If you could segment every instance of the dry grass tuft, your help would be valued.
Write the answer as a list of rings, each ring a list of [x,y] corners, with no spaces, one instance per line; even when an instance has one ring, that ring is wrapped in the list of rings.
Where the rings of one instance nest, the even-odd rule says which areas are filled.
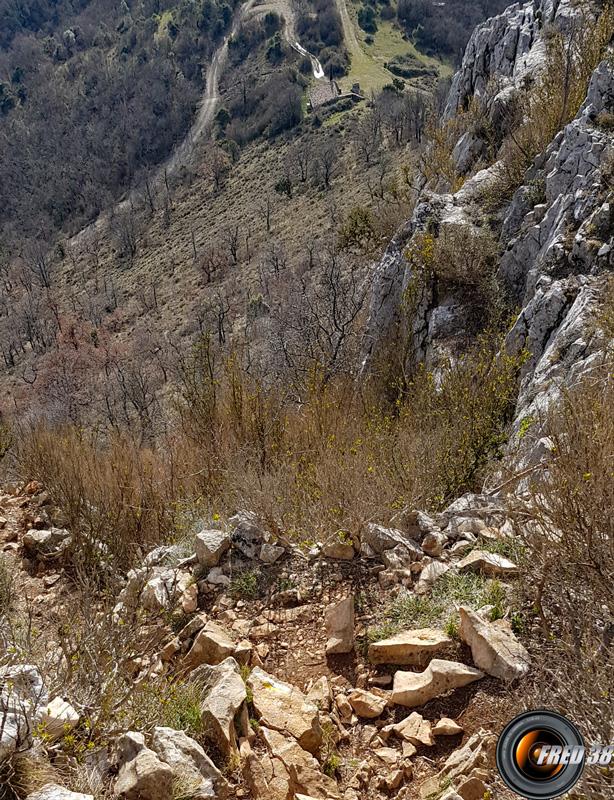
[[[564,395],[559,406],[549,419],[548,432],[555,445],[553,465],[534,485],[530,514],[523,520],[529,556],[526,560],[527,579],[524,583],[526,605],[533,613],[534,685],[524,700],[530,705],[558,709],[579,725],[587,743],[597,742],[607,744],[614,740],[614,716],[611,697],[614,689],[614,604],[612,597],[614,582],[614,521],[611,510],[614,505],[614,385],[611,359],[600,373],[589,375],[580,386]],[[611,770],[586,767],[581,790],[583,799],[604,800],[612,796],[614,777]]]

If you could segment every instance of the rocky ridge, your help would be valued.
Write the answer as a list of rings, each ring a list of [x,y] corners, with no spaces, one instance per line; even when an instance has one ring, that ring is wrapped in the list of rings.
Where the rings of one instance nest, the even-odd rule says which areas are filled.
[[[609,57],[594,70],[585,101],[576,118],[557,135],[545,152],[537,157],[510,202],[506,204],[496,230],[499,240],[498,277],[511,302],[521,308],[507,335],[504,348],[511,354],[527,351],[513,423],[514,435],[529,424],[529,435],[511,440],[510,451],[519,470],[539,461],[548,452],[537,422],[567,386],[573,386],[581,375],[599,366],[607,342],[597,321],[614,265],[612,254],[614,228],[612,223],[613,139],[607,120],[614,111],[614,67]],[[465,338],[466,321],[471,312],[471,298],[452,286],[434,293],[432,282],[419,281],[409,255],[424,232],[467,231],[492,233],[492,218],[483,210],[483,195],[497,183],[498,162],[472,175],[454,195],[423,191],[412,218],[398,233],[374,271],[374,287],[363,351],[363,369],[376,360],[383,344],[396,336],[408,339],[406,368],[423,362],[430,370],[460,355]],[[501,16],[476,29],[461,70],[456,76],[448,103],[449,113],[463,103],[468,91],[478,92],[498,75],[510,80],[524,71],[517,64],[527,65],[540,49],[535,6],[512,6]],[[492,51],[496,30],[508,20],[522,20],[509,31],[515,46]],[[414,312],[410,326],[401,312],[404,293],[417,282]],[[574,13],[563,2],[549,13],[568,21]]]
[[[183,731],[159,724],[147,731],[127,730],[96,746],[86,759],[110,798],[163,800],[182,786],[190,797],[358,800],[376,787],[377,796],[419,797],[422,784],[453,786],[465,800],[498,784],[493,767],[493,736],[471,724],[463,745],[462,709],[481,683],[515,681],[529,669],[529,656],[503,619],[492,623],[490,609],[461,608],[460,638],[452,638],[440,628],[405,629],[391,638],[375,637],[367,650],[363,644],[375,607],[364,608],[358,594],[366,589],[379,605],[395,597],[425,595],[442,575],[471,572],[504,581],[516,572],[514,563],[478,548],[481,543],[513,536],[513,525],[502,505],[487,496],[467,495],[436,516],[406,508],[396,516],[396,529],[374,524],[357,533],[350,560],[347,551],[326,557],[327,543],[312,543],[309,549],[277,540],[253,514],[241,511],[225,525],[196,532],[188,555],[186,546],[158,548],[143,557],[143,566],[127,574],[113,614],[117,624],[147,627],[149,644],[119,667],[136,686],[160,679],[180,680],[195,687],[210,751]],[[0,707],[6,721],[0,736],[0,761],[5,763],[21,752],[54,761],[70,734],[84,735],[92,712],[68,686],[65,695],[51,696],[46,686],[54,681],[51,672],[16,660],[0,674]],[[43,487],[33,483],[23,492],[0,497],[5,516],[1,556],[12,560],[40,625],[46,624],[51,649],[56,635],[51,621],[71,589],[66,550],[50,562],[47,538],[31,535],[56,521],[58,514]],[[243,564],[295,584],[246,601],[229,592],[229,580]],[[94,795],[75,793],[59,784],[48,784],[28,800],[73,800]],[[428,755],[435,747],[446,755],[434,773]],[[270,565],[264,543],[277,548],[275,562]],[[219,542],[213,549],[202,550],[202,540]],[[238,772],[228,773],[228,763],[238,765]]]

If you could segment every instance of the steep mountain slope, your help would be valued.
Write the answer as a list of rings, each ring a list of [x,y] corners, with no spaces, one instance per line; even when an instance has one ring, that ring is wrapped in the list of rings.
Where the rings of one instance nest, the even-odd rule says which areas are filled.
[[[130,373],[122,350],[95,326],[83,330],[57,313],[62,355],[47,373],[59,418],[0,430],[2,453],[14,454],[15,482],[0,499],[0,800],[431,800],[512,800],[494,761],[497,736],[519,709],[549,706],[569,715],[589,744],[611,740],[614,661],[614,484],[611,479],[614,433],[612,250],[614,66],[608,47],[614,28],[610,7],[592,8],[590,26],[577,6],[534,3],[513,7],[477,29],[452,87],[443,124],[432,126],[420,173],[404,175],[418,196],[415,209],[364,282],[344,282],[358,270],[351,247],[342,273],[334,246],[320,259],[306,247],[294,297],[284,291],[285,254],[271,243],[269,272],[240,272],[235,281],[278,281],[281,327],[269,325],[268,297],[252,297],[250,321],[266,342],[276,333],[291,363],[306,340],[313,346],[311,370],[281,387],[269,378],[277,366],[263,348],[266,381],[253,368],[253,337],[245,367],[235,355],[221,362],[206,332],[185,353],[168,333],[139,340],[117,314],[117,340],[134,344],[176,390],[163,414],[140,359]],[[228,268],[237,270],[239,246],[250,264],[255,242],[231,237],[241,208],[220,191],[194,197],[199,177],[150,209],[148,235],[161,239],[183,230],[181,257],[202,270],[193,223],[211,204],[227,225]],[[336,353],[359,315],[354,300],[369,283],[372,289],[359,384],[335,373],[321,354]],[[295,182],[282,169],[279,194],[297,216],[317,207],[314,186],[302,186],[303,150],[291,150]],[[588,764],[574,793],[589,800],[611,800],[613,771]],[[324,174],[322,150],[315,184],[324,196],[351,203],[365,188]],[[245,166],[245,152],[229,182],[255,196],[260,176]],[[260,205],[261,243],[288,230]],[[361,239],[370,219],[351,213],[336,234]],[[81,408],[106,404],[108,423],[86,430]],[[154,249],[134,273],[145,288],[155,268]],[[359,115],[351,134],[369,132],[377,105]],[[278,150],[263,143],[259,160],[275,173]],[[187,316],[169,281],[167,291],[181,325]],[[318,266],[325,277],[310,295],[307,276]],[[314,339],[292,338],[306,319]],[[217,317],[219,344],[224,344],[226,311]],[[188,212],[181,226],[171,217],[176,207]],[[378,175],[367,145],[367,175]],[[238,85],[238,104],[248,105],[245,88]],[[99,266],[97,247],[83,263]],[[151,280],[153,312],[161,300]]]
[[[527,350],[513,428],[515,432],[540,418],[565,387],[572,385],[602,357],[606,342],[596,319],[609,291],[613,229],[611,212],[613,141],[609,120],[614,110],[614,77],[609,57],[592,74],[586,98],[577,115],[535,159],[510,201],[500,205],[493,219],[492,198],[499,194],[501,161],[497,161],[468,179],[456,194],[423,193],[412,219],[405,225],[374,272],[374,290],[364,347],[365,364],[372,363],[376,353],[401,326],[410,340],[404,358],[409,369],[424,361],[434,370],[450,356],[457,358],[461,354],[476,297],[464,287],[429,278],[414,251],[424,245],[424,235],[432,235],[436,243],[454,235],[468,240],[486,233],[497,238],[496,276],[513,307],[519,310],[506,338],[505,348],[511,355]],[[480,26],[472,36],[460,71],[455,76],[446,108],[448,119],[477,99],[484,101],[485,114],[504,116],[502,106],[510,106],[528,77],[534,82],[546,64],[545,26],[549,23],[564,31],[581,23],[573,6],[528,4],[512,6],[504,14]],[[467,164],[467,141],[471,136],[473,159],[480,151],[475,134],[463,133],[453,152]],[[521,449],[530,451],[540,438],[538,423],[523,440]],[[402,299],[415,286],[414,313],[407,322]]]

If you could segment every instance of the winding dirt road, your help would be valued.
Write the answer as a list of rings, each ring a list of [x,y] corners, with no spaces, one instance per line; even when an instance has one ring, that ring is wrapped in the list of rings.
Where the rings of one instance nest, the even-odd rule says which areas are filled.
[[[183,140],[163,163],[157,167],[156,172],[150,183],[151,188],[157,189],[170,177],[189,164],[197,143],[213,123],[220,98],[219,91],[220,80],[228,59],[228,45],[230,38],[238,33],[241,24],[250,16],[274,11],[282,15],[285,21],[284,36],[292,48],[311,59],[314,77],[318,79],[324,78],[324,72],[318,59],[307,51],[296,41],[294,12],[290,0],[265,0],[264,4],[255,0],[247,0],[236,12],[231,30],[214,54],[207,72],[205,88],[194,120],[188,132]],[[68,244],[72,247],[84,246],[94,235],[107,227],[113,214],[121,214],[129,210],[139,194],[139,189],[133,189],[128,193],[127,197],[108,210],[100,214],[98,218],[69,239]]]

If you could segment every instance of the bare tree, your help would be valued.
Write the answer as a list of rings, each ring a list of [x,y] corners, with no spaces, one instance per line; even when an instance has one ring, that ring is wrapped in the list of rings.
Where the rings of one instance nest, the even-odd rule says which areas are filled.
[[[270,192],[267,191],[265,195],[261,199],[258,205],[258,212],[265,222],[267,234],[271,232],[271,226],[273,203]]]
[[[358,158],[368,167],[377,159],[382,145],[382,122],[379,110],[377,106],[364,113],[355,126],[352,136],[354,149]]]
[[[223,232],[223,240],[229,252],[234,265],[238,264],[239,242],[239,232],[240,234],[239,223],[232,225],[228,225]]]
[[[126,208],[122,208],[114,214],[111,226],[122,257],[132,262],[138,251],[138,228],[136,215],[136,211],[132,203]]]
[[[313,158],[313,149],[311,139],[302,136],[302,139],[294,144],[290,149],[288,155],[288,164],[297,172],[302,183],[306,182],[309,175],[311,163]]]
[[[27,242],[23,247],[21,253],[21,260],[25,269],[31,274],[31,281],[24,275],[24,287],[28,291],[28,286],[35,285],[47,289],[51,288],[51,252],[50,245],[46,240],[36,239]]]
[[[228,263],[227,258],[215,242],[206,248],[198,259],[199,266],[205,277],[207,283],[211,282],[218,272],[222,270]]]
[[[315,152],[313,163],[313,173],[316,181],[327,189],[330,188],[331,181],[337,175],[340,165],[340,159],[341,151],[339,141],[336,136],[329,136],[322,139]]]
[[[358,341],[359,316],[365,304],[366,289],[352,263],[343,261],[334,247],[330,245],[317,255],[319,269],[317,279],[311,284],[307,274],[296,280],[285,296],[276,306],[273,316],[276,326],[276,337],[278,352],[287,366],[298,380],[315,367],[322,370],[324,380],[328,381],[336,374],[351,369],[355,359],[355,345]]]
[[[219,147],[215,147],[208,152],[207,165],[208,172],[213,182],[216,192],[220,190],[224,183],[229,171],[229,165],[228,158],[224,152]]]

